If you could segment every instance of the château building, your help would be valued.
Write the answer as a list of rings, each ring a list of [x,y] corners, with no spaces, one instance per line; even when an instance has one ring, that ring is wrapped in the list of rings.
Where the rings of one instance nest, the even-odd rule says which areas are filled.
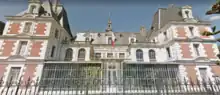
[[[218,59],[217,55],[219,52],[214,36],[202,36],[200,33],[204,31],[211,31],[211,22],[200,20],[194,17],[191,6],[182,6],[181,8],[171,5],[166,8],[159,8],[153,16],[153,20],[151,29],[147,29],[141,25],[140,31],[129,32],[113,31],[111,19],[106,22],[107,26],[105,31],[95,31],[77,32],[74,36],[71,32],[66,11],[63,5],[57,2],[53,3],[49,1],[29,0],[28,2],[27,9],[13,16],[6,16],[7,20],[2,34],[0,37],[0,76],[3,82],[2,85],[7,85],[8,81],[12,81],[12,85],[20,81],[23,85],[27,81],[31,80],[33,82],[39,81],[39,87],[49,88],[52,87],[55,89],[60,87],[65,88],[70,88],[73,93],[86,93],[82,91],[87,87],[89,87],[89,93],[93,93],[92,91],[107,93],[112,93],[128,89],[139,89],[152,87],[166,80],[169,82],[173,82],[177,79],[182,81],[195,82],[199,81],[200,82],[209,80],[214,81],[220,76],[220,67],[215,64]],[[76,92],[76,89],[81,89],[81,92]],[[5,90],[1,93],[6,93]],[[10,88],[15,90],[17,88]],[[31,95],[35,94],[27,94]]]

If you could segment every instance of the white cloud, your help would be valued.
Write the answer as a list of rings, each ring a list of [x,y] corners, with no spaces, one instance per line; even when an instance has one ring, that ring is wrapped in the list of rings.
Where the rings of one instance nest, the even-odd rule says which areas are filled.
[[[220,20],[220,15],[216,15],[218,16],[212,16],[208,19],[211,21]]]

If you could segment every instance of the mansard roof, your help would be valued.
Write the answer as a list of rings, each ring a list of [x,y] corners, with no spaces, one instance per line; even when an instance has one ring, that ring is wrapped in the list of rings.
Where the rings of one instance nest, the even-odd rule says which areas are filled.
[[[106,44],[106,37],[110,36],[110,37],[112,36],[112,32],[79,32],[81,33],[77,33],[77,37],[76,41],[85,41],[85,38],[88,37],[94,39],[93,44]],[[136,39],[136,42],[146,42],[146,37],[145,35],[141,35],[141,33],[139,32],[113,32],[115,36],[116,39],[115,44],[129,44],[129,37],[130,39],[132,38]],[[147,34],[150,32],[145,33]]]

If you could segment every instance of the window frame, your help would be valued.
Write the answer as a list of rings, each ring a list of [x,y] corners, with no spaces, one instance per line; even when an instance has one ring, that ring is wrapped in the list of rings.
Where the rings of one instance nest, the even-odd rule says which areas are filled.
[[[103,53],[98,53],[100,52],[96,53],[95,52],[95,57],[96,59],[100,59],[102,57],[101,54]],[[97,56],[97,54],[100,54],[100,56]]]
[[[64,60],[67,61],[72,61],[73,57],[73,49],[71,48],[67,48],[65,54]],[[72,51],[69,51],[70,50]]]
[[[206,68],[206,76],[205,81],[210,81],[207,79],[213,79],[212,75],[213,73],[211,71],[211,67],[206,65],[202,65],[204,66],[196,66],[195,68],[196,72],[196,76],[200,82],[203,82],[203,80],[201,76],[200,71],[199,69],[202,68]]]
[[[194,42],[193,47],[194,51],[196,56],[201,56],[201,55],[199,51],[200,44],[196,44]],[[195,46],[197,45],[197,47]]]
[[[152,61],[156,61],[156,54],[155,50],[151,49],[148,51],[149,60]]]
[[[188,28],[190,32],[191,36],[195,36],[194,31],[195,28],[192,26],[188,26]],[[191,31],[191,29],[192,29],[192,30]]]
[[[185,10],[184,12],[186,16],[186,18],[190,18],[189,13],[191,12],[189,10]]]
[[[144,58],[143,51],[142,49],[137,49],[135,55],[136,53],[136,60],[139,61],[144,61],[144,59],[143,56]]]
[[[16,55],[25,56],[26,53],[28,48],[28,41],[27,41],[22,40],[18,42],[18,45],[16,51]],[[26,46],[24,51],[22,55],[20,54],[21,52],[22,46],[22,42],[26,42]]]
[[[135,43],[135,39],[133,38],[131,38],[130,41],[130,43]]]
[[[119,58],[125,58],[125,53],[119,53]],[[123,55],[123,56],[122,57],[122,55]]]
[[[113,53],[107,53],[107,58],[113,58],[114,57]]]
[[[171,52],[170,47],[167,47],[166,49],[168,57],[169,58],[173,57],[171,56]]]
[[[31,22],[26,22],[23,30],[23,33],[30,33],[33,23]],[[30,26],[29,27],[29,25],[30,25]]]
[[[86,49],[85,48],[81,48],[78,50],[78,54],[77,58],[78,60],[82,60],[85,61],[86,55]],[[83,52],[85,53],[80,53]],[[81,55],[82,54],[84,55]],[[83,57],[82,58],[82,56],[83,56]]]
[[[112,44],[112,37],[108,37],[108,41],[107,39],[108,43],[108,44]]]
[[[50,57],[54,57],[55,53],[56,47],[57,46],[53,45],[51,51]]]
[[[11,69],[14,67],[20,67],[20,72],[19,70],[18,79],[17,77],[16,82],[18,82],[22,75],[22,72],[24,68],[24,65],[9,65],[9,69],[7,71],[6,75],[7,75],[5,79],[6,82],[4,83],[7,84],[5,83],[11,80],[10,79],[10,75],[9,74],[11,73]],[[12,85],[17,85],[13,83],[12,83]]]
[[[36,5],[31,5],[30,8],[29,12],[31,13],[35,13],[34,12],[37,7]]]

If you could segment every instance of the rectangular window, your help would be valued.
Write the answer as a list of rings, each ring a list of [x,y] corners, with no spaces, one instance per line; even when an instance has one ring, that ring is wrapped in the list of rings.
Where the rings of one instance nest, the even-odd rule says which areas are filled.
[[[194,36],[193,29],[194,31],[194,27],[188,27],[190,32],[192,36]]]
[[[207,68],[199,68],[200,77],[204,80],[205,79],[207,79]]]
[[[113,53],[107,53],[107,58],[113,58]]]
[[[26,33],[30,32],[31,27],[32,23],[28,22],[26,24],[25,22],[24,33]]]
[[[119,58],[125,58],[125,53],[119,53]]]
[[[25,54],[26,49],[27,45],[27,41],[21,41],[19,44],[17,52],[17,56],[18,55],[24,56]]]
[[[169,59],[171,57],[170,48],[168,46],[166,49]]]
[[[101,57],[101,53],[95,53],[95,57],[96,59],[100,59]]]
[[[11,81],[13,83],[17,83],[15,82],[19,79],[19,75],[20,73],[21,67],[11,67],[11,69],[8,76],[8,81]]]
[[[199,49],[199,44],[193,44],[193,47],[196,54],[196,56],[200,56]]]

